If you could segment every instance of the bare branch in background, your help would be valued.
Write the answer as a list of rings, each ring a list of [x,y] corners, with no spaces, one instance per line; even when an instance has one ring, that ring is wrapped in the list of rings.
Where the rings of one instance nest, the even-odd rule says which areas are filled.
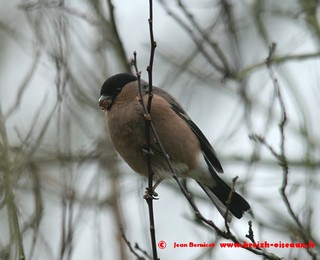
[[[120,229],[122,236],[123,239],[126,243],[131,253],[135,256],[136,256],[138,260],[144,260],[145,258],[139,255],[134,249],[137,249],[135,248],[137,247],[133,248],[130,242],[126,237],[125,235],[122,227],[120,227]],[[149,257],[148,259],[150,259]]]
[[[269,75],[272,80],[275,94],[278,100],[281,113],[281,118],[279,123],[280,139],[280,152],[278,152],[269,144],[267,142],[264,137],[259,136],[255,136],[255,139],[267,147],[273,156],[277,159],[279,164],[282,168],[283,174],[282,184],[280,188],[280,192],[283,200],[290,215],[295,222],[297,226],[297,232],[298,232],[306,245],[308,242],[314,240],[310,233],[305,229],[299,218],[297,214],[293,209],[288,197],[286,190],[288,186],[289,168],[289,164],[287,159],[287,155],[285,147],[286,141],[286,133],[285,135],[286,126],[288,121],[286,108],[282,94],[279,84],[272,67],[272,58],[275,52],[276,44],[273,43],[269,50],[269,54],[266,60],[266,64],[269,71]],[[317,259],[317,253],[307,246],[306,248],[307,251],[313,259]]]

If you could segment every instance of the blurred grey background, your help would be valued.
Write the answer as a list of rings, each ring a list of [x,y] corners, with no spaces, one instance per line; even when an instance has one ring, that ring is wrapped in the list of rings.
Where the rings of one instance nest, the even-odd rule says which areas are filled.
[[[97,105],[101,85],[106,78],[118,72],[130,71],[130,61],[135,50],[143,79],[147,79],[146,67],[149,61],[148,1],[138,0],[51,1],[43,0],[6,1],[0,0],[0,243],[0,259],[19,259],[22,255],[27,259],[135,259],[121,236],[119,226],[123,227],[127,240],[150,253],[149,224],[147,209],[143,196],[147,181],[128,168],[115,152],[110,142],[103,113]],[[179,100],[213,145],[225,169],[224,179],[229,180],[237,176],[236,190],[245,196],[251,204],[255,217],[247,216],[240,220],[235,219],[231,226],[238,238],[243,240],[248,232],[248,220],[252,220],[256,241],[279,242],[302,242],[308,239],[318,245],[313,252],[319,253],[319,179],[320,157],[319,115],[320,107],[319,69],[320,43],[319,0],[216,0],[184,1],[154,0],[154,32],[157,45],[154,68],[154,84],[167,90]],[[161,259],[261,259],[262,257],[242,249],[223,249],[218,246],[223,241],[216,233],[197,222],[190,207],[174,182],[166,182],[158,187],[159,200],[154,202],[157,240],[165,240],[168,248],[158,251]],[[188,183],[203,214],[224,229],[224,220],[192,182]],[[312,259],[311,253],[304,249],[271,248],[267,250],[285,259]],[[216,242],[215,248],[173,248],[173,243],[189,243]],[[286,192],[289,201],[287,205],[280,193],[285,171],[283,161],[288,168]],[[282,136],[280,126],[283,114],[279,101],[279,89],[288,119]],[[285,148],[282,155],[281,142]]]

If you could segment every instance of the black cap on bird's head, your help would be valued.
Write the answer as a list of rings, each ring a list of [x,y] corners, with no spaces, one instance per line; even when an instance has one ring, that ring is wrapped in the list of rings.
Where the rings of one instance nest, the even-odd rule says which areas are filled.
[[[121,91],[124,86],[129,83],[137,80],[137,78],[133,75],[126,73],[121,73],[110,77],[104,82],[101,88],[99,102],[99,106],[100,106],[102,110],[110,110],[112,105],[115,98]]]

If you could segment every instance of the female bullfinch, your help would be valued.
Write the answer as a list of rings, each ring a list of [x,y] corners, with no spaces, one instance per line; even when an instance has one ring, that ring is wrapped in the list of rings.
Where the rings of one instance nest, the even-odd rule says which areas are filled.
[[[165,151],[169,156],[172,164],[177,175],[182,178],[191,178],[195,180],[216,206],[220,213],[225,217],[226,206],[231,189],[217,174],[224,172],[213,148],[202,132],[190,118],[178,102],[168,92],[153,86],[153,96],[150,115],[156,131]],[[142,175],[148,176],[146,149],[146,133],[144,111],[139,99],[139,89],[137,77],[126,73],[120,73],[109,78],[103,83],[100,94],[99,105],[105,112],[110,135],[113,145],[120,155],[133,170]],[[161,180],[172,178],[172,173],[156,139],[151,134],[151,163],[154,174],[153,178],[157,185]],[[236,218],[241,218],[244,212],[250,210],[250,205],[242,196],[234,191],[229,207],[229,213],[226,220],[231,221],[231,212]],[[147,104],[148,94],[148,83],[141,80],[141,87],[145,104]]]

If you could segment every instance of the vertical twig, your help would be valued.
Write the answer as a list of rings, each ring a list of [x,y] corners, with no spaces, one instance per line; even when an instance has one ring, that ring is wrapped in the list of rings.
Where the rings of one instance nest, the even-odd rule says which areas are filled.
[[[153,177],[154,173],[152,169],[151,160],[151,124],[151,116],[150,116],[152,100],[152,82],[153,82],[152,78],[154,55],[156,46],[156,42],[154,41],[153,26],[153,1],[149,0],[149,17],[148,21],[149,25],[150,40],[151,44],[150,53],[149,65],[147,67],[149,85],[148,98],[147,106],[145,106],[141,87],[141,74],[138,70],[137,65],[136,53],[134,53],[134,64],[138,81],[140,101],[142,105],[144,110],[145,126],[146,137],[147,151],[147,157],[148,179],[148,183],[147,192],[145,198],[148,205],[149,214],[150,230],[152,249],[153,259],[158,259],[156,240],[155,229],[155,225],[153,207]]]
[[[143,98],[143,94],[141,86],[141,73],[138,69],[137,62],[137,55],[134,51],[134,57],[132,61],[133,66],[134,66],[137,78],[138,85],[139,99],[143,109],[145,122],[146,141],[147,147],[147,158],[148,180],[148,186],[146,190],[146,193],[144,197],[148,205],[149,217],[150,229],[151,241],[152,245],[153,259],[158,259],[156,242],[155,229],[154,215],[153,208],[153,177],[154,173],[152,169],[151,160],[151,146],[150,129],[152,124],[151,117]],[[152,98],[148,99],[151,103]]]
[[[153,95],[152,94],[153,79],[152,75],[153,71],[153,66],[155,50],[157,46],[157,45],[154,39],[153,28],[153,0],[149,0],[149,17],[148,21],[149,25],[150,41],[150,55],[149,64],[147,68],[148,76],[149,87],[149,91],[147,108],[149,115],[151,111],[151,104]]]
[[[107,2],[110,12],[110,20],[109,22],[104,18],[105,23],[110,26],[113,32],[113,34],[112,34],[115,39],[115,43],[114,45],[117,53],[120,58],[122,67],[127,71],[129,72],[130,70],[130,65],[127,61],[127,57],[124,46],[122,43],[118,29],[117,25],[116,20],[114,9],[114,4],[113,6],[112,0],[107,0]]]
[[[145,197],[148,205],[149,211],[150,230],[151,238],[152,245],[153,259],[158,259],[157,250],[155,230],[155,226],[153,208],[153,177],[154,173],[152,169],[151,162],[151,138],[150,134],[151,124],[151,118],[150,116],[152,99],[153,95],[152,94],[152,88],[153,82],[152,77],[154,56],[155,52],[156,44],[154,40],[153,27],[153,0],[149,0],[149,17],[148,21],[149,25],[150,43],[151,44],[150,49],[150,55],[149,64],[147,68],[148,75],[149,89],[148,93],[147,114],[145,115],[146,125],[146,139],[148,150],[147,156],[148,172],[148,188],[149,196]],[[139,81],[139,89],[141,94],[141,86]],[[143,99],[141,99],[142,104],[143,103]]]

